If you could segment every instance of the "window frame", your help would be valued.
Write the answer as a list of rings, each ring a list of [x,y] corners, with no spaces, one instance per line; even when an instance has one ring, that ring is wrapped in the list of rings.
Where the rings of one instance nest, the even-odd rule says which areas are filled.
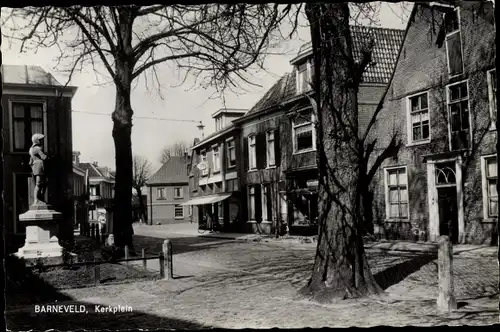
[[[220,172],[221,167],[220,148],[219,144],[215,144],[213,145],[212,146],[213,165],[213,172],[216,173]],[[217,155],[217,160],[216,158]],[[217,154],[216,152],[217,150]]]
[[[470,146],[466,149],[470,151],[473,147],[473,139],[472,132],[473,134],[472,112],[470,106],[470,90],[468,78],[457,82],[448,84],[445,88],[447,113],[448,117],[448,125],[449,143],[449,147],[450,151],[457,151],[452,149],[452,136],[451,119],[450,96],[450,89],[451,87],[465,83],[467,88],[467,101],[468,107],[467,105],[469,116],[468,115],[469,127],[469,134]],[[457,103],[461,102],[465,99],[463,97],[452,102]]]
[[[311,118],[310,122],[297,125],[295,123],[295,118],[292,119],[292,137],[293,153],[294,155],[304,153],[315,151],[316,151],[316,129],[314,124],[315,122],[315,115],[313,111],[310,107],[306,107],[306,108],[298,110],[297,112],[298,114],[303,113],[309,110],[311,114]],[[297,149],[297,142],[296,132],[297,128],[305,127],[306,126],[311,126],[312,138],[312,147],[308,149],[298,150]]]
[[[405,164],[404,166],[401,165],[399,166],[384,167],[384,182],[385,204],[385,209],[386,215],[385,217],[387,221],[406,221],[410,219],[410,202],[409,195],[410,197],[409,189],[408,172],[408,168]],[[390,214],[391,208],[390,194],[389,181],[389,175],[391,171],[396,171],[398,170],[404,170],[406,179],[406,185],[405,183],[407,194],[406,204],[407,206],[406,217],[391,217],[391,212]],[[398,193],[400,188],[399,181],[399,172],[397,177],[398,183]],[[399,207],[405,201],[398,200]]]
[[[445,26],[445,42],[446,52],[447,66],[449,78],[452,78],[457,77],[463,74],[464,72],[464,66],[465,66],[463,58],[464,55],[463,50],[463,45],[461,35],[461,20],[460,9],[461,8],[457,7],[453,9],[456,12],[458,24],[458,29],[450,33],[446,32],[446,25],[444,20],[445,20],[446,13],[443,14],[443,23]],[[462,71],[459,73],[455,75],[451,75],[450,71],[451,67],[450,66],[448,44],[448,38],[453,35],[455,35],[456,34],[460,34],[460,43],[462,62]]]
[[[490,125],[490,130],[496,130],[497,111],[496,88],[497,90],[496,83],[497,83],[496,76],[496,68],[494,68],[487,71],[488,96],[489,104],[489,109],[491,122]],[[495,91],[493,91],[493,85],[492,74],[494,71],[495,75]]]
[[[236,167],[236,159],[237,161],[236,154],[236,143],[234,138],[230,138],[226,140],[226,142],[227,160],[228,164],[227,168],[232,168]],[[232,166],[231,151],[229,150],[233,150],[234,152],[234,163]]]
[[[304,87],[302,83],[303,81],[301,75],[305,74],[307,78],[307,81],[310,85],[312,82],[312,59],[308,59],[296,65],[296,94],[299,95],[305,93],[306,93],[312,90],[311,87]],[[305,63],[306,67],[306,71],[299,71],[300,66],[304,65]]]
[[[164,187],[157,187],[156,190],[156,199],[159,200],[166,200],[166,188]]]
[[[271,129],[267,131],[266,132],[266,154],[267,168],[272,168],[276,167],[276,157],[275,155],[276,149],[275,145],[276,141],[275,134],[276,136],[276,131],[275,129]],[[269,138],[272,133],[272,139]],[[272,147],[270,147],[270,146],[272,142]],[[272,159],[271,157],[272,154]]]
[[[24,148],[22,149],[15,149],[15,143],[14,116],[13,112],[14,112],[13,104],[37,104],[42,106],[42,124],[44,139],[44,151],[48,151],[48,144],[49,136],[48,138],[47,119],[47,104],[45,100],[41,100],[22,98],[17,99],[9,98],[8,102],[9,108],[9,124],[11,129],[9,134],[10,138],[10,152],[14,154],[27,154],[28,150]],[[25,142],[25,147],[27,143],[28,144],[31,145],[31,137],[29,137],[28,143]]]
[[[207,167],[203,170],[199,170],[201,171],[201,176],[208,176],[209,172],[209,168],[207,152],[206,149],[202,149],[204,150],[200,150],[200,155],[201,163],[202,163]]]
[[[408,96],[406,97],[407,115],[407,146],[412,146],[416,145],[429,144],[431,141],[431,119],[429,99],[429,90],[425,90]],[[429,134],[428,138],[419,140],[414,140],[413,133],[413,123],[412,114],[417,113],[422,113],[422,108],[415,112],[412,111],[412,99],[419,97],[425,94],[427,97],[427,110],[429,126]],[[420,121],[420,125],[422,125],[422,121]]]
[[[184,192],[183,187],[174,187],[173,190],[174,195],[173,193],[174,200],[175,199],[183,199],[184,197]],[[179,190],[180,195],[178,195],[176,194],[176,190]]]
[[[184,219],[185,217],[184,208],[183,206],[179,204],[175,204],[174,207],[174,219]],[[180,209],[182,212],[182,216],[177,216],[178,209]]]
[[[253,133],[249,135],[248,134],[247,140],[248,138],[248,166],[249,170],[256,170],[257,168],[257,148],[256,150],[257,144],[257,134]]]
[[[497,171],[498,169],[498,159],[496,154],[491,154],[489,155],[481,156],[481,169],[482,187],[483,209],[483,219],[487,221],[496,221],[498,218],[498,209],[497,211],[497,215],[491,215],[489,205],[491,199],[488,192],[488,187],[489,183],[494,177],[488,177],[487,171],[488,161],[493,160],[491,159],[496,159],[497,165]],[[497,207],[498,205],[498,192],[497,194]],[[498,182],[498,173],[496,178]]]

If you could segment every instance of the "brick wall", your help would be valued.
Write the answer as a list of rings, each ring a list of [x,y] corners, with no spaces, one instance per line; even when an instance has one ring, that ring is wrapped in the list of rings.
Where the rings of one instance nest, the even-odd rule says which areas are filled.
[[[464,188],[464,216],[466,227],[465,233],[467,242],[485,243],[490,238],[493,230],[493,223],[483,223],[482,209],[480,155],[495,153],[496,132],[489,131],[490,122],[486,70],[493,68],[496,49],[494,39],[496,29],[484,14],[484,10],[475,2],[467,3],[460,10],[462,44],[463,50],[464,72],[456,78],[449,78],[445,43],[440,47],[436,46],[436,41],[443,15],[438,10],[422,6],[418,6],[412,18],[393,78],[384,102],[384,106],[370,135],[372,139],[377,138],[377,148],[371,161],[389,144],[393,134],[403,141],[403,147],[396,158],[387,159],[383,166],[404,165],[408,167],[410,219],[393,223],[385,223],[386,231],[399,238],[409,238],[410,220],[421,228],[426,229],[428,224],[427,181],[426,165],[423,161],[425,155],[450,151],[449,142],[446,96],[446,85],[468,79],[471,120],[473,139],[472,155],[464,160],[463,176]],[[414,146],[408,146],[408,125],[407,96],[428,90],[429,95],[430,133],[431,143]],[[379,169],[372,185],[375,199],[374,206],[374,214],[379,221],[385,221],[385,200],[383,171]]]

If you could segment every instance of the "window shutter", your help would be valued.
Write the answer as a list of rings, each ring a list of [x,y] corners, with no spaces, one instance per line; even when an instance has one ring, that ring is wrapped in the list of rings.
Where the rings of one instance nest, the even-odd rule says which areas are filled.
[[[259,222],[263,221],[262,220],[262,204],[261,189],[261,185],[255,185],[255,220]]]
[[[280,133],[279,126],[274,132],[274,143],[275,165],[278,167],[282,166],[281,165],[280,139]]]
[[[448,37],[447,42],[447,49],[448,53],[449,65],[450,75],[457,75],[462,73],[463,62],[462,57],[461,42],[460,31]]]
[[[260,169],[266,168],[267,164],[267,151],[266,136],[266,132],[260,132],[256,137],[256,150],[257,164],[257,168]]]
[[[243,140],[243,153],[244,159],[243,157],[244,165],[244,170],[247,171],[248,171],[249,167],[249,154],[248,139],[246,136]]]

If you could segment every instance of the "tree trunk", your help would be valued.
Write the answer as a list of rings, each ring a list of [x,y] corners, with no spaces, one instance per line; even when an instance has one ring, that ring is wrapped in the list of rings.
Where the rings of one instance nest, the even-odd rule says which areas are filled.
[[[142,191],[140,188],[136,188],[137,194],[139,198],[139,206],[141,218],[143,218],[144,222],[148,223],[147,222],[147,213],[146,208],[142,199]]]
[[[355,66],[352,53],[352,42],[349,29],[349,11],[347,3],[339,3],[311,4],[307,3],[306,12],[310,23],[315,65],[315,74],[316,102],[318,106],[317,123],[317,148],[319,176],[319,233],[317,251],[312,275],[307,285],[301,289],[301,293],[321,302],[382,293],[369,268],[364,249],[362,235],[361,203],[362,181],[360,162],[362,157],[358,142],[357,84],[354,79],[355,75]]]
[[[118,79],[121,84],[117,84],[116,91],[116,95],[115,110],[112,115],[113,121],[113,137],[115,145],[116,168],[115,183],[114,212],[114,230],[115,244],[120,247],[127,245],[131,250],[133,247],[132,238],[133,234],[132,221],[132,187],[133,173],[132,146],[131,141],[132,119],[133,113],[130,100],[131,86],[131,71],[128,63],[123,63],[117,62],[116,68]]]

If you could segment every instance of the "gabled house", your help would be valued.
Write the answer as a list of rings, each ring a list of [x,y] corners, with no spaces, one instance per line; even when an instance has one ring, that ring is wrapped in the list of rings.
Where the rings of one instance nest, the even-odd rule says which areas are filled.
[[[312,76],[314,64],[311,43],[303,45],[291,63],[293,71],[283,76],[248,113],[233,122],[241,128],[241,159],[245,160],[243,188],[247,196],[246,215],[247,229],[252,232],[270,233],[275,231],[276,220],[281,220],[288,224],[291,233],[317,232],[316,219],[318,215],[317,192],[318,180],[317,175],[315,119],[309,98],[314,94],[311,88]],[[370,35],[374,37],[373,64],[365,71],[358,95],[359,112],[373,112],[378,104],[389,81],[403,38],[404,30],[351,26],[354,58],[359,59],[361,48]]]
[[[240,189],[242,185],[242,159],[238,157],[240,153],[239,148],[241,144],[239,128],[231,122],[244,115],[247,111],[242,109],[228,109],[224,108],[212,114],[215,124],[216,131],[202,140],[196,142],[192,149],[192,161],[189,168],[189,187],[191,199],[184,204],[192,207],[194,222],[199,222],[207,213],[218,219],[220,224],[228,231],[240,231],[242,227],[240,211],[244,210],[244,197]]]
[[[73,233],[72,221],[73,217],[73,207],[71,194],[72,180],[72,141],[71,102],[77,88],[70,86],[63,86],[49,73],[38,66],[12,65],[1,65],[2,79],[2,120],[4,124],[3,139],[3,167],[4,209],[2,213],[2,217],[7,243],[18,240],[22,244],[25,234],[25,226],[19,222],[18,216],[28,210],[33,201],[29,149],[32,143],[31,138],[34,133],[41,133],[45,135],[44,144],[44,150],[49,157],[46,163],[46,175],[48,179],[48,189],[46,193],[46,200],[54,209],[63,213],[64,217],[59,226],[59,240],[71,240]]]
[[[496,187],[498,166],[495,145],[497,139],[496,118],[496,32],[492,2],[476,1],[439,1],[415,4],[405,34],[404,42],[399,52],[397,63],[384,100],[384,107],[371,133],[378,138],[377,150],[381,151],[388,143],[393,134],[397,133],[403,144],[396,158],[386,160],[373,184],[373,215],[387,237],[408,239],[417,236],[421,240],[435,241],[439,235],[449,235],[454,243],[491,243],[497,238],[498,198]]]
[[[79,163],[79,167],[85,171],[88,177],[88,183],[89,187],[88,191],[89,197],[89,219],[95,221],[97,220],[99,211],[112,210],[113,204],[115,179],[112,171],[107,167],[100,167],[96,161],[92,163]]]
[[[173,156],[165,163],[160,168],[146,183],[148,219],[151,224],[156,223],[173,223],[182,222],[190,220],[190,210],[181,204],[189,200],[190,194],[189,190],[188,169],[187,167],[189,160],[187,153],[183,156]]]

